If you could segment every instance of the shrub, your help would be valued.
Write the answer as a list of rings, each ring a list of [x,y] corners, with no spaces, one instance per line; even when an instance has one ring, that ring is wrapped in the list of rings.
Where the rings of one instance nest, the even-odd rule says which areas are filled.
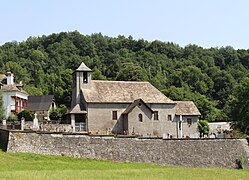
[[[209,128],[208,121],[204,120],[199,120],[198,123],[198,128],[200,135],[200,137],[204,137],[204,135],[208,135],[209,133]]]
[[[244,169],[244,165],[245,161],[243,156],[242,153],[236,161],[238,168],[239,169]]]
[[[16,116],[12,114],[7,118],[8,123],[9,122],[11,122],[11,124],[14,124],[18,121],[17,116]]]
[[[24,117],[26,121],[33,121],[34,117],[34,112],[30,110],[24,110],[22,111],[17,114],[18,120],[21,120],[22,117]]]
[[[60,105],[59,107],[55,109],[51,112],[49,117],[50,117],[51,120],[56,120],[63,119],[65,115],[67,112],[67,107],[64,105]]]

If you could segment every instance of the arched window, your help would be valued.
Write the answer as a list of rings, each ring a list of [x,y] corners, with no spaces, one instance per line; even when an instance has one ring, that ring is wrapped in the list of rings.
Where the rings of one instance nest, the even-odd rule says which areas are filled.
[[[143,122],[143,117],[141,113],[138,115],[139,122]]]

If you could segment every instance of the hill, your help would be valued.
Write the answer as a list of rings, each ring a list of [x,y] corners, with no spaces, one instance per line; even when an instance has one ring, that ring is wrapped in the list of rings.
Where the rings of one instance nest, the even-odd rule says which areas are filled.
[[[205,49],[196,45],[189,45],[183,48],[174,43],[157,41],[149,42],[143,39],[135,40],[130,36],[129,37],[119,36],[115,38],[104,36],[100,33],[85,36],[76,31],[72,32],[64,32],[38,37],[31,37],[22,42],[8,42],[0,47],[0,70],[3,74],[10,70],[15,74],[17,82],[22,80],[26,91],[31,95],[50,94],[54,94],[57,102],[69,106],[71,99],[71,87],[72,79],[71,75],[74,69],[84,62],[89,67],[94,70],[93,75],[93,79],[124,80],[149,81],[167,96],[174,100],[192,100],[195,102],[202,114],[201,119],[206,119],[210,121],[221,121],[229,119],[230,106],[229,101],[234,88],[242,78],[248,77],[249,59],[249,50],[240,49],[236,50],[229,46],[226,47]]]

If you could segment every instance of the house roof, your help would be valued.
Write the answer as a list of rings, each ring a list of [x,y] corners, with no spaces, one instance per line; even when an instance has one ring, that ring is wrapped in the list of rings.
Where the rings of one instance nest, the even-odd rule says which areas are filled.
[[[83,107],[79,104],[77,104],[70,110],[69,114],[86,114],[87,113],[84,109],[83,111]]]
[[[142,99],[138,99],[136,100],[131,104],[127,107],[127,109],[121,114],[127,114],[131,112],[135,107],[139,105],[139,103],[141,103],[145,105],[151,112],[151,113],[155,113],[154,112]]]
[[[93,71],[89,68],[82,62],[80,66],[75,70],[78,71],[82,71],[91,72]]]
[[[193,101],[174,101],[177,103],[176,108],[176,115],[193,115],[200,116],[201,114],[198,109],[195,105]]]
[[[41,96],[29,96],[28,99],[28,109],[32,110],[33,111],[48,111],[50,108],[53,101],[54,96],[52,95],[43,95]]]
[[[4,83],[1,89],[1,91],[6,92],[16,91],[21,92],[27,95],[29,94],[21,88],[19,88],[17,87],[21,85],[14,84],[10,85],[5,85]]]
[[[157,89],[148,82],[144,82],[122,81],[107,81],[95,80],[91,80],[91,88],[89,89],[82,89],[86,102],[99,103],[131,103],[135,100],[138,99],[142,99],[146,103],[176,103],[167,97]]]

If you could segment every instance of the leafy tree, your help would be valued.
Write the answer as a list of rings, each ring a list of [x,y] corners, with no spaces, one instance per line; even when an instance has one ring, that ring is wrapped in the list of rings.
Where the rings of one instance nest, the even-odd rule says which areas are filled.
[[[209,128],[208,121],[204,120],[199,120],[198,123],[198,128],[200,135],[200,137],[204,137],[204,135],[208,135],[209,133]]]
[[[55,100],[60,104],[64,104],[70,107],[71,95],[72,72],[83,62],[94,70],[92,75],[93,79],[145,81],[150,82],[168,96],[174,100],[191,100],[195,102],[202,114],[201,119],[205,119],[209,121],[217,121],[226,120],[228,116],[232,119],[231,112],[233,104],[228,103],[230,99],[237,98],[235,94],[231,96],[236,85],[242,78],[249,77],[249,50],[242,49],[236,50],[230,46],[218,48],[203,48],[194,44],[182,47],[171,42],[164,42],[157,40],[150,42],[143,39],[136,40],[129,36],[108,37],[98,33],[90,35],[82,35],[78,31],[55,33],[48,35],[44,35],[40,37],[29,37],[26,41],[20,42],[15,41],[7,42],[0,47],[0,68],[1,74],[11,70],[15,75],[16,84],[23,80],[24,88],[30,95],[55,94]]]
[[[51,120],[57,120],[62,119],[64,118],[66,113],[67,113],[67,107],[64,105],[60,105],[60,106],[56,108],[52,111],[51,110],[50,116],[49,116]]]
[[[106,78],[99,69],[94,69],[92,75],[92,79],[99,80],[106,80]]]
[[[30,110],[24,110],[22,111],[17,114],[18,120],[21,120],[22,117],[24,117],[26,121],[33,121],[34,117],[34,112]]]
[[[145,70],[139,66],[132,63],[124,63],[116,79],[118,80],[129,81],[129,80],[132,81],[148,81],[149,78],[148,77],[146,70]]]
[[[236,128],[242,131],[243,133],[248,134],[249,134],[249,96],[248,98],[249,90],[249,78],[247,77],[243,79],[242,79],[238,85],[236,87],[231,98],[230,105],[231,109],[230,114],[230,120],[232,120],[232,125]]]

